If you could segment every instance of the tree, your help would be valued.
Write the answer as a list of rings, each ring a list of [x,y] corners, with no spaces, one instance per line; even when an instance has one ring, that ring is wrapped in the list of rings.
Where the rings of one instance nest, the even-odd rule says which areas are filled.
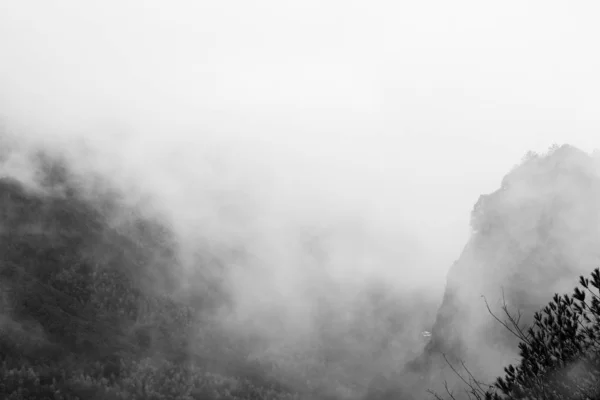
[[[465,378],[453,367],[454,371],[467,386],[466,392],[469,398],[492,400],[512,399],[519,400],[525,399],[564,400],[578,399],[587,400],[600,399],[600,269],[596,268],[591,275],[591,279],[580,277],[580,287],[576,287],[571,296],[555,294],[551,302],[540,311],[535,313],[533,325],[527,329],[520,327],[520,315],[510,314],[504,302],[503,310],[509,320],[501,320],[488,309],[495,319],[520,340],[519,346],[520,364],[510,365],[504,369],[506,376],[498,378],[493,385],[486,385],[480,382],[463,366],[468,374]],[[442,399],[438,394],[433,393],[437,399]],[[450,397],[454,399],[454,395],[448,390]]]

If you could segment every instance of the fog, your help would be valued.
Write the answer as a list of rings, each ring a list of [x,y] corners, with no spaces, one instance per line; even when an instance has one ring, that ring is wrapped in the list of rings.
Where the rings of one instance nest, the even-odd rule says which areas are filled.
[[[376,2],[358,1],[104,1],[100,2],[0,0],[0,113],[3,129],[19,142],[66,152],[78,168],[100,170],[133,196],[149,196],[155,209],[165,214],[177,233],[185,255],[198,244],[245,249],[247,260],[228,277],[239,301],[238,317],[244,319],[263,311],[260,301],[277,303],[284,314],[292,310],[295,330],[311,319],[299,281],[310,275],[298,237],[303,232],[324,238],[330,276],[350,293],[365,279],[378,278],[391,282],[399,293],[423,289],[440,302],[447,271],[468,239],[470,213],[480,194],[496,191],[503,176],[530,150],[543,151],[553,143],[568,143],[591,152],[599,143],[600,55],[593,50],[600,31],[595,19],[599,6],[592,2],[506,1],[494,4],[471,1]]]

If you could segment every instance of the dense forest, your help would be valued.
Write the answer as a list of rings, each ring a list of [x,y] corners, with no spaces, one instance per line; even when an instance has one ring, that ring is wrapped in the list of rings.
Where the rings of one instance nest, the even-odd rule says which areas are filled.
[[[216,399],[355,398],[364,393],[377,374],[400,366],[390,349],[399,347],[394,335],[406,330],[404,324],[417,301],[394,293],[384,281],[371,282],[353,296],[350,305],[325,277],[319,278],[322,287],[312,288],[317,312],[312,333],[287,350],[288,343],[264,332],[278,332],[276,324],[263,327],[231,325],[225,316],[232,314],[234,300],[226,278],[226,260],[242,256],[235,249],[195,251],[191,261],[182,259],[183,252],[167,219],[130,200],[110,184],[106,177],[79,173],[62,157],[37,151],[30,158],[34,177],[28,180],[7,176],[0,178],[1,243],[1,339],[2,374],[6,378],[0,390],[11,398],[130,398]],[[414,353],[426,343],[423,337],[414,331],[410,351]],[[302,243],[318,248],[318,237]]]

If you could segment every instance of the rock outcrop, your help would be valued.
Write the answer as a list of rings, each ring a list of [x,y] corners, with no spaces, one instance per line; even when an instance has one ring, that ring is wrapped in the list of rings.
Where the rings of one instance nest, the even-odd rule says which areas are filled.
[[[531,153],[503,179],[500,189],[490,194],[481,196],[472,211],[472,234],[460,257],[450,269],[442,305],[438,310],[430,341],[420,357],[407,365],[404,377],[398,381],[406,387],[414,385],[409,391],[419,398],[426,396],[425,390],[432,389],[445,394],[444,381],[457,382],[456,375],[449,367],[448,362],[465,374],[461,361],[479,379],[492,383],[496,377],[503,374],[503,367],[518,359],[517,340],[495,320],[491,312],[504,321],[503,304],[514,315],[521,314],[521,325],[528,326],[534,313],[550,301],[554,293],[568,293],[576,286],[580,275],[586,275],[600,264],[600,163],[597,156],[588,154],[567,145],[561,147],[553,146],[545,156]]]

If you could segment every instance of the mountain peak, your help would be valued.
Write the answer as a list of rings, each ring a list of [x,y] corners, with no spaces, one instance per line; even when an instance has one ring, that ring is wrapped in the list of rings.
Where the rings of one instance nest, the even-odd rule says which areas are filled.
[[[505,303],[511,312],[523,314],[522,324],[531,323],[532,314],[552,299],[552,294],[568,291],[577,283],[577,277],[595,268],[600,260],[600,181],[598,158],[570,145],[555,146],[545,154],[528,153],[519,164],[505,176],[499,189],[492,193],[480,196],[474,207],[471,218],[472,234],[461,255],[449,270],[443,302],[438,311],[430,342],[424,354],[417,360],[409,365],[409,369],[434,378],[425,385],[434,385],[440,371],[447,369],[446,361],[440,355],[445,354],[450,360],[463,361],[471,368],[479,372],[478,378],[492,380],[503,372],[502,367],[517,357],[516,342],[493,317],[490,312],[502,317],[501,307]]]

